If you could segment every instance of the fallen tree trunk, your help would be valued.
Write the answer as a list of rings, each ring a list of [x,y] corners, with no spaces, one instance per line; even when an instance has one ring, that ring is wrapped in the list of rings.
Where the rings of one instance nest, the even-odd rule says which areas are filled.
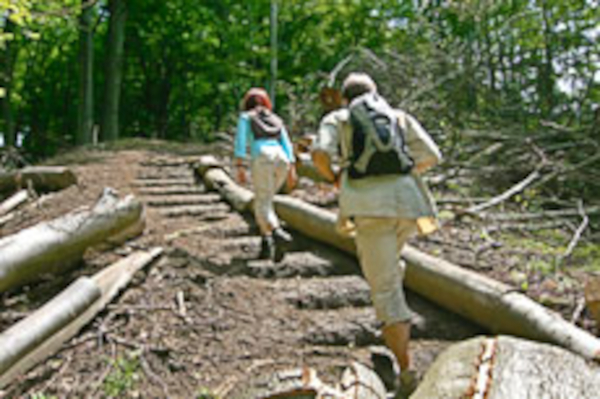
[[[39,167],[28,167],[17,171],[0,173],[0,193],[8,193],[13,192],[21,188],[27,188],[30,186],[34,188],[36,192],[48,192],[61,190],[77,183],[77,179],[74,173],[69,168],[56,166],[41,166]]]
[[[556,313],[537,303],[525,295],[502,283],[462,268],[451,263],[427,254],[407,245],[401,255],[408,263],[405,283],[407,287],[433,302],[485,327],[494,333],[511,334],[527,338],[553,343],[564,347],[589,359],[600,360],[600,340],[585,331],[566,321]],[[336,229],[336,215],[297,199],[278,195],[275,200],[276,212],[291,227],[310,237],[327,243],[344,251],[355,254],[356,250],[353,239],[341,236]],[[240,206],[244,204],[250,206],[252,195],[250,191],[238,186],[219,168],[207,166],[204,170],[203,176],[208,187],[212,184],[211,180],[212,176],[218,175],[220,180],[219,187],[226,192],[225,199],[234,201]],[[215,165],[214,159],[203,160],[205,165]],[[216,170],[221,172],[207,173]],[[235,190],[226,190],[231,187]]]
[[[77,280],[61,293],[45,305],[26,318],[16,324],[0,335],[0,388],[4,387],[14,379],[59,350],[63,344],[77,334],[81,328],[88,324],[129,282],[135,273],[157,258],[162,252],[162,248],[156,248],[150,251],[143,251],[137,252],[103,270],[90,278],[84,277]]]
[[[92,209],[74,212],[49,222],[39,224],[7,237],[0,239],[0,293],[37,279],[43,275],[68,269],[79,261],[87,248],[108,244],[113,245],[124,241],[140,233],[143,229],[143,219],[142,206],[131,195],[120,201],[114,191],[107,189]]]

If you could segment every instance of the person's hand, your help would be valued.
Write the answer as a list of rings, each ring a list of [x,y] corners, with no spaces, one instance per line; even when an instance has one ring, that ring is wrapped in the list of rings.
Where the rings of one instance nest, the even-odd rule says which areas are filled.
[[[297,172],[295,164],[291,164],[288,172],[287,179],[287,187],[288,191],[289,191],[293,190],[296,186],[298,182],[298,179]]]
[[[237,182],[241,185],[245,185],[247,181],[246,170],[244,166],[242,165],[238,165],[236,169],[236,178]]]

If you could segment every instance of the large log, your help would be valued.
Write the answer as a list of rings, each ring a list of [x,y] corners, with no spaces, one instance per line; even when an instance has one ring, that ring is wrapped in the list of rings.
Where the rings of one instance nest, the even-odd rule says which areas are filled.
[[[48,192],[61,190],[77,183],[77,179],[74,173],[69,168],[57,166],[41,166],[37,167],[28,167],[20,170],[9,172],[4,172],[0,173],[0,193],[8,193],[13,192],[21,188],[26,188],[31,186],[38,192]]]
[[[113,300],[118,293],[129,283],[135,273],[150,263],[163,253],[161,248],[155,248],[149,251],[139,251],[106,268],[90,278],[82,277],[45,305],[1,334],[0,339],[0,388],[4,387],[17,377],[59,350],[64,343],[73,337]]]
[[[113,190],[107,188],[102,196],[92,209],[76,211],[49,222],[39,224],[7,237],[0,239],[0,293],[37,279],[45,275],[68,269],[80,261],[87,248],[103,245],[121,243],[143,231],[143,210],[141,204],[130,195],[121,201]]]
[[[493,333],[502,334],[512,334],[526,338],[548,342],[564,347],[589,359],[600,360],[600,340],[565,320],[561,316],[537,303],[525,295],[504,284],[422,252],[411,246],[406,246],[402,254],[407,263],[406,282],[407,287],[433,302],[485,327]],[[292,228],[310,237],[327,243],[344,251],[355,254],[356,250],[353,239],[342,236],[336,230],[336,214],[290,197],[279,196],[274,200],[278,215]],[[214,160],[202,158],[200,162],[210,166],[198,169],[207,184],[210,188],[212,176],[218,175],[220,179],[218,185],[225,198],[229,201],[235,201],[240,208],[251,206],[252,192],[238,186],[217,166]],[[219,169],[220,173],[207,173]]]
[[[454,345],[442,353],[427,372],[423,380],[411,398],[416,399],[445,398],[451,399],[476,398],[498,399],[513,398],[569,398],[588,399],[597,398],[600,391],[600,370],[597,365],[587,362],[582,358],[561,348],[510,337],[501,336],[496,338],[477,337]]]

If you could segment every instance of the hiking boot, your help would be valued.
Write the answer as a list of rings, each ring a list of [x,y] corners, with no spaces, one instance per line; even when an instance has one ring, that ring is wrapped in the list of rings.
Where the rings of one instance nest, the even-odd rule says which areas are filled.
[[[274,249],[274,261],[278,263],[284,258],[285,254],[290,248],[293,241],[292,236],[287,232],[280,228],[278,228],[273,231]]]
[[[261,260],[272,259],[274,255],[274,244],[273,237],[271,236],[262,236],[261,240],[261,244],[260,251],[257,258]]]
[[[400,373],[399,380],[399,387],[393,399],[408,399],[416,389],[418,384],[417,377],[416,373],[412,370],[407,370]]]

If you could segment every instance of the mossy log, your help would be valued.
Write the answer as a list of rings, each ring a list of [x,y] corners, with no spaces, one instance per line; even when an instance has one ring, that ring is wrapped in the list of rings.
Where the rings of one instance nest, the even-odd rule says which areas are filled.
[[[107,188],[102,196],[92,209],[76,211],[49,222],[41,223],[12,235],[0,239],[0,293],[15,288],[49,274],[68,269],[80,261],[87,248],[121,243],[143,231],[143,210],[141,204],[130,195],[121,201],[113,190]]]
[[[40,362],[58,351],[64,343],[73,337],[86,325],[129,283],[135,273],[150,263],[163,253],[161,248],[156,248],[149,251],[139,251],[106,268],[90,278],[83,276],[42,307],[4,332],[0,336],[0,389]]]
[[[16,191],[20,188],[27,188],[30,186],[37,192],[49,192],[61,190],[77,183],[77,178],[71,169],[59,166],[39,166],[37,167],[28,167],[20,170],[0,173],[0,193],[10,193]]]
[[[566,321],[558,314],[542,306],[525,295],[502,283],[465,269],[439,258],[424,253],[411,246],[406,246],[402,254],[407,263],[406,278],[405,282],[408,288],[439,305],[465,317],[495,333],[511,334],[523,337],[552,343],[564,347],[589,359],[600,360],[600,340],[587,332]],[[275,200],[276,212],[292,228],[310,237],[327,243],[344,251],[355,254],[356,248],[352,238],[339,235],[336,226],[337,215],[300,200],[284,196],[278,196]],[[198,170],[208,187],[217,186],[221,194],[229,201],[236,203],[236,208],[246,209],[251,206],[252,193],[248,190],[236,185],[218,165],[215,160],[202,158],[200,163],[205,165]],[[219,182],[212,182],[213,176],[218,176]]]

